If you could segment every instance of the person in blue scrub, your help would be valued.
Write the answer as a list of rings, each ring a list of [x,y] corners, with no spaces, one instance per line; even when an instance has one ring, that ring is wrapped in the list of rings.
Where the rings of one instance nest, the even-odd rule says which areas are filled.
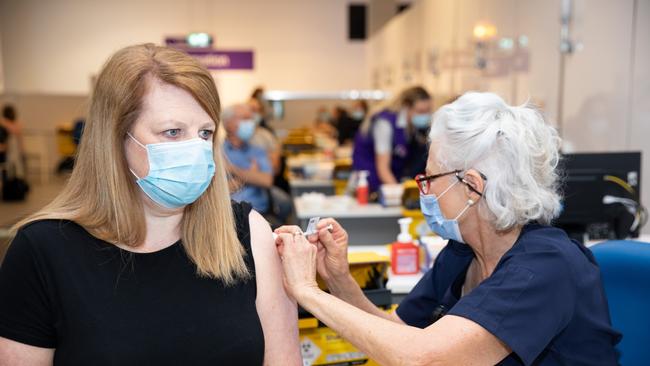
[[[427,273],[393,313],[388,313],[374,306],[365,296],[350,274],[347,259],[347,233],[332,219],[320,220],[318,234],[305,239],[297,227],[284,227],[275,231],[279,234],[276,244],[282,258],[285,287],[302,307],[382,365],[616,365],[618,357],[615,347],[622,335],[612,328],[599,269],[590,250],[568,238],[566,232],[548,225],[560,210],[557,164],[560,140],[555,129],[545,122],[538,111],[528,106],[510,106],[494,93],[467,93],[435,113],[430,134],[431,143],[425,173],[416,178],[420,189],[421,209],[431,229],[449,241]],[[327,283],[329,294],[319,289],[315,280],[317,271]],[[331,224],[334,228],[331,233],[325,227]]]
[[[223,146],[223,150],[229,162],[228,171],[241,185],[232,195],[233,200],[240,202],[245,201],[251,204],[255,210],[266,216],[270,211],[269,195],[268,190],[272,187],[273,179],[272,167],[266,151],[257,146],[250,144],[257,126],[253,118],[252,108],[245,104],[238,104],[224,109],[221,116],[226,133],[226,137]]]
[[[430,123],[432,107],[431,95],[423,88],[416,86],[404,90],[396,100],[392,102],[390,106],[374,114],[364,121],[354,138],[353,159],[353,171],[368,171],[368,181],[370,192],[376,192],[381,184],[392,184],[399,183],[403,175],[409,158],[409,144],[414,133],[419,127],[426,129]]]

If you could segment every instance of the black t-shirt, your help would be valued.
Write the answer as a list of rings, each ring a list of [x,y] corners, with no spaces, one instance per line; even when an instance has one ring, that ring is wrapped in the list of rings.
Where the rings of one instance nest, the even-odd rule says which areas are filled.
[[[189,260],[180,241],[162,250],[151,253],[135,253],[126,251],[92,236],[76,223],[59,220],[45,220],[30,224],[20,229],[8,250],[0,272],[0,336],[30,345],[55,349],[54,365],[262,365],[264,352],[264,337],[255,304],[256,294],[255,276],[227,288],[221,281],[197,277],[195,265]],[[233,203],[239,239],[246,250],[246,263],[254,276],[254,265],[250,243],[248,216],[250,205]]]

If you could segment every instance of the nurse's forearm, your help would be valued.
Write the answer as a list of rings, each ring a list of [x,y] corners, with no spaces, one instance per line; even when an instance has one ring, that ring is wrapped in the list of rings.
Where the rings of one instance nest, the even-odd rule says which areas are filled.
[[[385,365],[414,365],[423,364],[427,350],[422,348],[422,339],[427,336],[424,330],[406,325],[396,323],[365,312],[337,298],[318,289],[309,288],[296,296],[299,302],[305,309],[340,335],[380,364]]]
[[[380,309],[368,299],[352,276],[348,274],[345,278],[329,281],[327,284],[330,291],[333,295],[346,302],[366,312],[394,322],[403,323],[397,315],[389,313]]]

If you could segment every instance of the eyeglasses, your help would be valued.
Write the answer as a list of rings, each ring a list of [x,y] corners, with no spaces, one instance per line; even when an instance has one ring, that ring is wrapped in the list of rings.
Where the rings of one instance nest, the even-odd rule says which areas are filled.
[[[417,182],[419,190],[422,195],[426,195],[430,194],[431,190],[431,185],[434,180],[441,177],[449,175],[454,174],[458,180],[468,186],[470,190],[476,193],[480,196],[484,195],[477,190],[464,180],[464,177],[460,175],[461,170],[454,170],[448,172],[427,176],[423,174],[419,174],[415,177],[415,181]],[[487,178],[484,174],[479,172],[482,179],[487,180]]]

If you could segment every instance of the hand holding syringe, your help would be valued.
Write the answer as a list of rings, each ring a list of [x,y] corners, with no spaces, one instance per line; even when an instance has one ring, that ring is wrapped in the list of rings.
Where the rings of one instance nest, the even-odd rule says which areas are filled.
[[[312,235],[317,234],[318,234],[317,225],[320,220],[320,217],[314,217],[309,220],[309,222],[307,228],[304,232],[300,233],[303,235],[307,238]],[[325,227],[330,233],[333,231],[333,226],[334,225],[330,224]],[[276,240],[277,240],[278,235],[276,233],[272,233],[274,242]]]

